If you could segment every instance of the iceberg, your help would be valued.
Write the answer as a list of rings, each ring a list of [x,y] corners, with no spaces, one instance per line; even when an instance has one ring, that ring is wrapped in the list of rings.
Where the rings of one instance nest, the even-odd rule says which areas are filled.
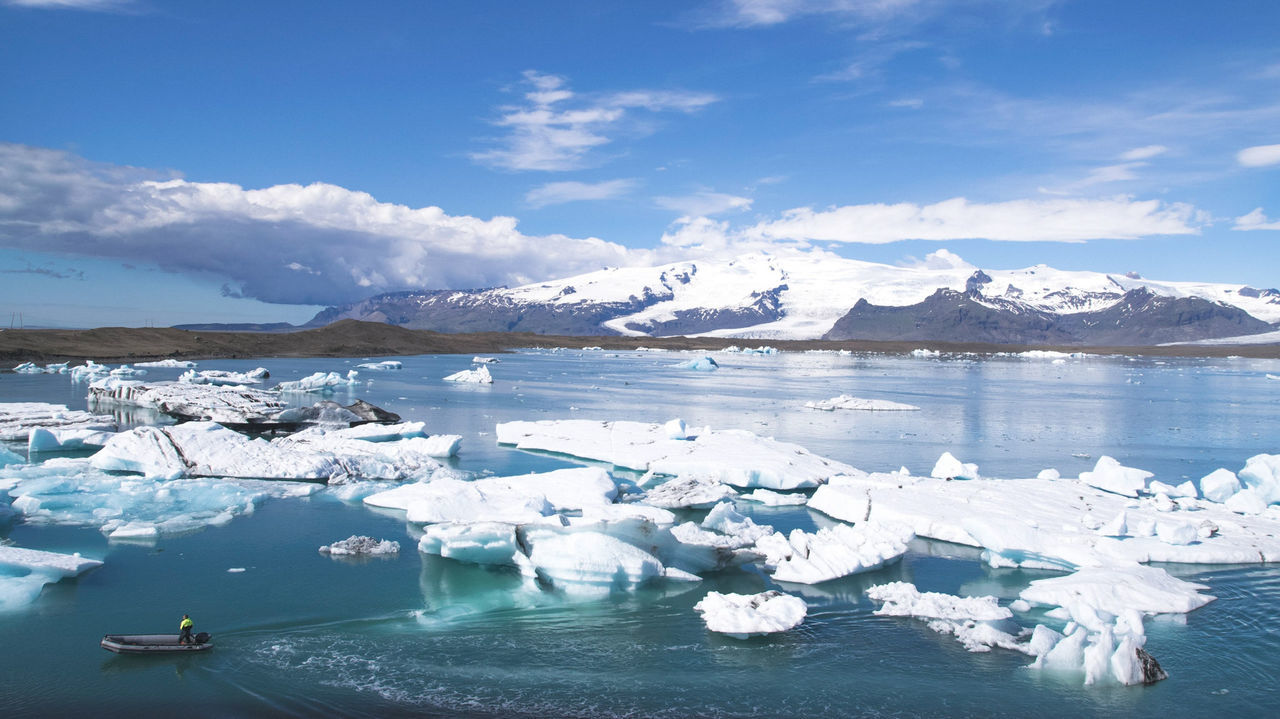
[[[440,449],[425,437],[379,443],[330,436],[318,428],[270,441],[247,437],[213,422],[189,422],[169,427],[141,427],[113,436],[102,449],[88,461],[99,470],[136,473],[155,478],[210,477],[344,481],[352,479],[403,480],[430,474],[442,466],[431,454]]]
[[[471,481],[441,479],[404,485],[366,497],[363,502],[371,506],[406,511],[408,521],[422,523],[506,521],[537,521],[540,517],[560,511],[577,511],[610,504],[617,495],[617,485],[602,468],[583,468],[558,470],[535,474],[484,478]]]
[[[497,358],[484,356],[476,356],[471,359],[473,364],[487,364],[498,363],[499,361]]]
[[[364,363],[358,364],[357,368],[375,371],[382,371],[401,370],[403,367],[403,363],[395,360],[384,360],[386,361]]]
[[[1124,496],[1135,497],[1146,490],[1147,480],[1152,477],[1153,473],[1139,469],[1122,466],[1117,460],[1104,455],[1097,461],[1094,470],[1080,473],[1079,478],[1082,483]]]
[[[192,384],[237,385],[259,384],[266,378],[270,376],[267,369],[260,367],[248,372],[237,372],[221,370],[206,370],[197,372],[193,368],[179,376],[178,381]]]
[[[352,535],[350,538],[319,547],[319,552],[333,556],[364,556],[397,554],[400,549],[399,543],[391,540],[378,540],[368,536]]]
[[[801,493],[796,492],[790,493],[780,493],[765,489],[757,489],[752,492],[741,495],[742,499],[751,501],[770,506],[778,506],[801,505],[805,504],[809,501],[809,497]]]
[[[738,487],[789,490],[817,487],[832,476],[859,472],[853,467],[812,454],[800,446],[757,436],[749,432],[737,430],[712,431],[704,429],[685,439],[673,439],[666,425],[623,421],[603,422],[588,420],[547,420],[538,422],[522,421],[499,423],[496,429],[498,442],[525,450],[553,452],[590,460],[607,462],[617,467],[675,477],[692,476],[711,479]]]
[[[1237,474],[1239,480],[1245,489],[1254,490],[1266,505],[1280,502],[1280,455],[1259,454],[1248,459],[1244,467]]]
[[[1228,499],[1242,488],[1236,474],[1224,468],[1218,468],[1200,480],[1200,490],[1206,500],[1224,504]]]
[[[989,652],[994,646],[1031,654],[1030,645],[1018,641],[1017,637],[999,626],[1003,621],[1012,617],[1012,612],[1006,607],[999,606],[997,598],[992,596],[962,597],[936,592],[920,592],[914,585],[904,582],[894,582],[870,587],[865,593],[871,598],[884,604],[873,613],[878,615],[912,617],[926,620],[929,628],[937,633],[954,635],[970,652]]]
[[[134,367],[163,368],[176,368],[187,369],[194,368],[198,366],[197,362],[172,359],[164,359],[162,360],[143,362],[138,362],[134,363]]]
[[[812,584],[877,569],[905,554],[908,542],[915,536],[910,528],[899,523],[868,522],[855,526],[839,524],[810,533],[795,528],[789,535],[777,533],[759,540],[755,546],[766,555],[766,568],[772,567],[774,581],[807,584]]]
[[[248,480],[204,479],[161,480],[129,475],[111,474],[94,469],[88,459],[55,458],[39,464],[4,470],[0,484],[8,488],[8,495],[13,498],[13,507],[27,523],[87,527],[95,527],[111,539],[151,539],[168,534],[184,533],[228,523],[237,516],[253,512],[256,505],[269,498],[294,498],[310,496],[322,488],[318,484]]]
[[[949,479],[975,480],[981,478],[978,472],[978,465],[971,463],[962,463],[948,452],[944,452],[936,463],[930,474],[932,478]]]
[[[674,368],[705,372],[719,370],[719,364],[712,358],[708,356],[693,359],[673,365]]]
[[[0,440],[13,441],[27,440],[31,430],[37,428],[67,430],[113,431],[117,429],[116,420],[111,415],[94,414],[78,410],[70,410],[64,405],[30,402],[0,403]]]
[[[710,592],[693,607],[701,614],[709,630],[742,639],[750,637],[787,631],[801,625],[807,613],[807,606],[803,599],[773,590],[753,595]]]
[[[164,383],[146,384],[141,382],[116,378],[104,378],[89,384],[88,400],[91,407],[120,405],[147,408],[185,420],[208,420],[233,424],[266,423],[287,408],[276,393],[240,386],[225,386],[182,383]]]
[[[919,407],[907,404],[884,400],[858,398],[843,394],[834,398],[815,402],[806,402],[805,407],[824,411],[843,410],[878,411],[919,411]]]
[[[0,446],[0,467],[4,467],[10,465],[16,465],[25,463],[26,461],[23,457],[1,445]]]
[[[109,376],[110,372],[110,368],[104,365],[101,365],[90,360],[86,360],[86,364],[79,366],[69,368],[68,372],[70,373],[72,381],[77,382],[91,381],[103,376]]]
[[[643,501],[652,506],[669,509],[682,508],[704,508],[713,506],[725,499],[731,499],[739,494],[735,489],[711,478],[690,476],[671,479],[645,492]]]
[[[0,545],[0,611],[10,611],[30,605],[37,599],[44,586],[79,574],[102,565],[102,561],[84,558],[77,554],[72,555]]]
[[[13,372],[21,374],[56,374],[68,372],[68,362],[48,364],[42,367],[32,362],[24,362],[12,368]]]
[[[489,384],[493,383],[493,379],[487,367],[482,365],[478,368],[473,370],[463,370],[449,375],[443,378],[444,381],[462,383]]]
[[[108,440],[114,436],[117,432],[89,429],[50,429],[38,427],[31,429],[28,436],[28,454],[95,449],[105,445]]]
[[[1183,497],[1163,512],[1155,498],[1132,499],[1068,479],[984,479],[958,482],[907,476],[894,473],[835,477],[815,492],[808,506],[844,522],[895,521],[910,525],[919,536],[984,548],[987,561],[996,566],[1023,566],[1071,571],[1079,567],[1156,562],[1218,564],[1280,561],[1280,518],[1270,512],[1240,516],[1226,505]],[[1194,526],[1199,538],[1183,545],[1183,531],[1165,532],[1174,544],[1161,537],[1158,528],[1161,522]],[[1098,533],[1123,512],[1123,537]]]
[[[275,389],[281,392],[333,393],[338,388],[355,386],[359,384],[358,371],[353,369],[348,371],[345,377],[336,372],[317,372],[299,380],[282,382],[277,385]]]

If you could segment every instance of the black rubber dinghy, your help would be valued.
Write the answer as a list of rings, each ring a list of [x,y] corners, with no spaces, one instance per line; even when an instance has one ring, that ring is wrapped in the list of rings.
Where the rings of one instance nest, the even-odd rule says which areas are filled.
[[[205,651],[214,648],[209,633],[201,632],[194,636],[195,644],[178,644],[179,634],[146,634],[124,635],[105,635],[100,642],[101,647],[113,652],[123,654],[155,654]]]

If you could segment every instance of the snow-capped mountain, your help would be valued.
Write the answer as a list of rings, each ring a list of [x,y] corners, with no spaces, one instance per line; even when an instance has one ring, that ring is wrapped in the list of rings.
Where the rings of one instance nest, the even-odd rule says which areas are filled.
[[[942,267],[903,267],[839,258],[829,253],[751,254],[728,261],[692,261],[647,268],[612,268],[568,278],[507,289],[410,291],[380,295],[352,305],[324,310],[310,324],[352,318],[447,332],[521,331],[545,334],[702,335],[766,339],[923,339],[1019,343],[1124,344],[1131,335],[1134,345],[1269,332],[1280,319],[1280,291],[1225,284],[1152,281],[1135,276],[1058,270],[1042,265],[1016,270],[982,270],[955,259]]]

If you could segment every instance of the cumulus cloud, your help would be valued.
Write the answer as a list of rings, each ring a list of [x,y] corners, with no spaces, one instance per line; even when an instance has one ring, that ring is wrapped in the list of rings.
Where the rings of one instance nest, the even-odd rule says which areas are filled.
[[[580,201],[595,201],[615,198],[627,194],[636,187],[637,183],[634,179],[617,179],[595,183],[586,183],[573,181],[546,183],[529,191],[525,196],[525,203],[534,208]]]
[[[749,198],[706,190],[702,190],[685,196],[660,196],[654,198],[655,204],[661,208],[677,212],[682,216],[708,216],[720,214],[732,210],[745,210],[750,208],[753,201]]]
[[[1237,159],[1240,165],[1247,167],[1262,167],[1280,164],[1280,144],[1248,147],[1238,152]]]
[[[336,304],[387,291],[427,288],[463,288],[518,284],[619,265],[646,262],[647,254],[594,238],[577,239],[559,235],[533,236],[518,232],[515,218],[454,216],[437,207],[416,208],[378,201],[369,194],[323,183],[248,189],[229,183],[194,183],[139,169],[91,163],[68,152],[0,143],[0,247],[153,263],[172,271],[229,279],[228,292],[275,303]]]
[[[1260,206],[1247,214],[1237,218],[1233,229],[1239,231],[1266,230],[1280,230],[1280,220],[1274,221],[1269,220]]]
[[[1133,239],[1150,236],[1196,234],[1207,219],[1190,205],[1121,197],[1106,199],[1017,200],[993,203],[971,203],[960,197],[929,205],[907,203],[842,206],[820,211],[805,207],[786,211],[779,218],[732,230],[723,223],[707,223],[685,217],[663,236],[664,244],[690,246],[701,238],[714,246],[758,246],[763,243],[791,242],[804,247],[812,242],[883,244],[904,240],[937,240],[982,239],[1002,241],[1084,242],[1095,239]]]
[[[618,133],[637,133],[641,131],[631,111],[691,113],[718,100],[713,94],[671,90],[642,90],[581,97],[569,89],[565,78],[530,70],[522,74],[525,87],[524,104],[501,106],[500,117],[492,123],[505,130],[505,135],[491,139],[493,149],[470,153],[470,158],[475,162],[501,169],[520,171],[561,171],[578,169],[592,163],[591,151],[612,142]]]
[[[898,264],[907,267],[934,270],[961,269],[977,269],[958,255],[944,248],[932,252],[928,253],[923,260],[910,257]]]

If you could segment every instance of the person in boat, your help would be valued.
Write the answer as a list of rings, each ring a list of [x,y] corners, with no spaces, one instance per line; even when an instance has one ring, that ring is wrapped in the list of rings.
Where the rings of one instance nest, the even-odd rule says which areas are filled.
[[[188,615],[184,614],[180,624],[180,633],[178,641],[179,644],[193,644],[192,631],[194,622]]]

